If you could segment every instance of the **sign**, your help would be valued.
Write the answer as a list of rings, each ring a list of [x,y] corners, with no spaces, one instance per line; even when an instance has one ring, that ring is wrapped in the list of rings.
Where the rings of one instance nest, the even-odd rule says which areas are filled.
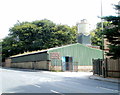
[[[53,59],[60,59],[60,53],[58,52],[51,52],[50,54],[50,58]]]

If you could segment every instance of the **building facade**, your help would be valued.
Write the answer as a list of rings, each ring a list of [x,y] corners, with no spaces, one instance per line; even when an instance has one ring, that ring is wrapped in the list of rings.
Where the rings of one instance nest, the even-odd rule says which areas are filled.
[[[72,44],[64,46],[52,48],[46,50],[38,51],[31,52],[23,54],[12,56],[10,57],[11,61],[11,67],[19,68],[23,68],[38,69],[54,70],[65,71],[91,71],[92,69],[92,59],[102,59],[102,51],[98,49],[88,47],[84,45],[77,43],[76,44]]]

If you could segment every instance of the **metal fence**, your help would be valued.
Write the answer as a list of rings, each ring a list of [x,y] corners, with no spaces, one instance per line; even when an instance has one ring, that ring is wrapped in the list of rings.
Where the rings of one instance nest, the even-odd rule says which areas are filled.
[[[102,59],[93,59],[93,74],[102,75],[102,64],[103,66],[102,61],[103,63]]]

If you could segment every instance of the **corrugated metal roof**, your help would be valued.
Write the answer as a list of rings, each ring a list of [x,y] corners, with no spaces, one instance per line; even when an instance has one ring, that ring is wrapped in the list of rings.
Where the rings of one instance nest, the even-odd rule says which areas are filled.
[[[9,57],[12,58],[22,56],[34,54],[41,53],[53,50],[62,48],[76,45],[84,46],[85,47],[96,50],[99,50],[99,49],[92,48],[85,45],[78,43],[74,43],[76,44],[71,44],[58,47],[51,48],[43,50],[34,51],[30,52],[26,52],[22,54],[19,54],[11,56]],[[101,51],[102,50],[100,50],[100,51]]]
[[[40,53],[47,52],[47,50],[38,50],[38,51],[26,52],[22,54],[19,54],[15,55],[9,57],[11,58],[18,57],[28,55]]]
[[[47,51],[58,49],[71,46],[77,45],[81,46],[92,49],[102,51],[102,50],[90,47],[79,43],[75,43],[75,44],[63,45],[65,46],[51,48],[46,50],[49,50]]]
[[[49,50],[51,50],[61,48],[73,45],[74,44],[69,44],[71,45],[60,46],[62,47],[56,47],[48,49],[41,50],[28,52],[24,52],[24,53],[11,56],[10,57],[10,58],[22,56],[33,54],[46,52]]]

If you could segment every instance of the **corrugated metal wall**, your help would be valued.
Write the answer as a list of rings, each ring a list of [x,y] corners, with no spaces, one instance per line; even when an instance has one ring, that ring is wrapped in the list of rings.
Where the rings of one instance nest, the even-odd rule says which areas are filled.
[[[98,58],[102,59],[102,51],[97,49],[91,48],[78,43],[74,44],[69,45],[56,48],[53,48],[49,49],[45,52],[33,54],[23,55],[25,56],[13,57],[12,59],[12,63],[17,63],[26,62],[41,61],[51,60],[52,65],[51,63],[51,65],[56,66],[61,66],[62,64],[62,57],[65,56],[73,57],[73,62],[76,64],[83,66],[87,66],[92,65],[92,59],[98,59]],[[51,52],[56,52],[60,54],[60,58],[58,59],[52,59],[50,55],[50,53],[53,53]]]
[[[92,59],[95,58],[93,59],[97,58],[95,59],[99,58],[102,59],[102,51],[97,49],[91,48],[78,43],[77,43],[75,44],[74,44],[66,46],[55,48],[52,49],[48,49],[49,56],[49,60],[51,60],[52,65],[53,65],[57,66],[56,65],[60,66],[62,61],[62,56],[66,56],[73,57],[73,62],[76,63],[78,62],[78,65],[83,65],[81,66],[86,65],[88,65],[86,66],[92,65]],[[51,59],[50,57],[50,53],[52,52],[56,52],[60,53],[60,59]]]
[[[44,61],[48,60],[48,55],[46,51],[45,53],[41,53],[33,54],[26,55],[17,57],[13,57],[12,59],[12,63],[26,62],[40,61]]]

